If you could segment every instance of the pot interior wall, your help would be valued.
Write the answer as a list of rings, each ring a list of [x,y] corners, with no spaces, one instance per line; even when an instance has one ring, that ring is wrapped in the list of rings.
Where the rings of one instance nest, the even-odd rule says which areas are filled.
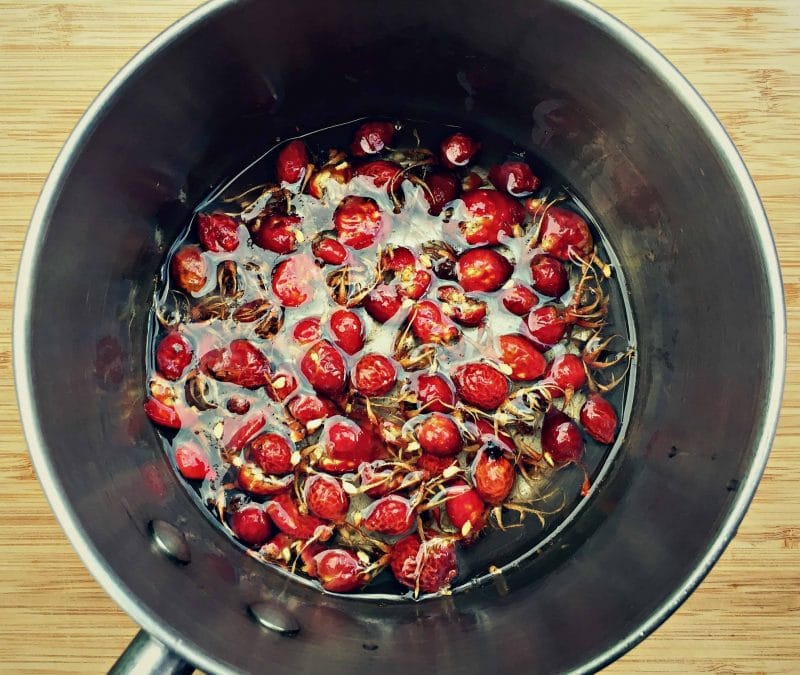
[[[200,650],[220,664],[252,672],[262,668],[341,671],[379,666],[384,671],[565,670],[578,667],[636,630],[692,572],[726,517],[738,484],[750,467],[772,369],[770,339],[772,313],[762,257],[733,179],[696,122],[655,72],[632,56],[599,27],[554,2],[452,3],[299,2],[245,2],[214,12],[211,19],[190,28],[136,71],[105,107],[82,144],[56,198],[39,251],[28,330],[37,418],[54,468],[93,548],[150,615],[170,626],[185,648]],[[213,527],[175,478],[141,409],[145,327],[154,278],[171,238],[210,189],[263,152],[276,138],[368,114],[435,119],[495,130],[511,137],[557,169],[597,215],[623,264],[639,340],[637,395],[622,453],[601,490],[557,543],[499,583],[435,601],[384,605],[321,595],[248,558]],[[155,517],[175,523],[189,536],[193,562],[177,566],[151,548],[147,525]],[[290,610],[303,628],[291,641],[263,630],[246,613],[248,603],[269,597]]]

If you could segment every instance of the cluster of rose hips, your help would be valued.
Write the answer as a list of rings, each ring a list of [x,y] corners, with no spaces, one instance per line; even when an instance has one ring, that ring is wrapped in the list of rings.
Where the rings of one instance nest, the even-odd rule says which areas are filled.
[[[484,172],[473,163],[481,144],[464,133],[452,133],[435,150],[392,148],[396,125],[374,120],[358,126],[348,153],[332,150],[317,164],[303,139],[283,144],[275,162],[276,182],[195,218],[196,243],[183,244],[170,258],[168,286],[155,308],[161,329],[144,412],[172,438],[175,465],[186,480],[193,481],[226,526],[254,555],[315,577],[327,591],[346,592],[360,589],[386,567],[415,594],[445,591],[458,573],[456,546],[474,543],[492,514],[529,508],[515,499],[515,485],[555,467],[581,463],[585,433],[601,444],[612,444],[619,424],[614,408],[602,395],[622,379],[602,382],[594,375],[624,361],[627,353],[608,358],[610,340],[601,337],[608,305],[601,284],[611,269],[596,257],[592,233],[581,214],[536,195],[541,182],[524,161],[507,161]],[[566,406],[582,397],[578,424]],[[408,233],[422,230],[426,237],[417,241]]]

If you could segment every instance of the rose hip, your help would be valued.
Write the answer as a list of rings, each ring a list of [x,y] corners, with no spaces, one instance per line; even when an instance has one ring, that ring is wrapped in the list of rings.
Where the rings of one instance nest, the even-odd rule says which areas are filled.
[[[272,215],[262,222],[258,228],[251,231],[251,237],[254,244],[267,250],[280,254],[286,254],[294,252],[297,248],[297,233],[303,220],[298,216],[286,215]]]
[[[305,176],[308,169],[309,161],[308,153],[304,142],[298,139],[294,139],[283,146],[278,155],[276,163],[276,176],[279,182],[293,185],[301,181]]]
[[[373,431],[347,418],[337,416],[326,420],[319,441],[325,455],[318,461],[320,468],[333,473],[343,473],[356,470],[364,462],[371,462],[375,460],[380,448],[380,440]]]
[[[322,420],[340,413],[333,403],[327,399],[314,396],[300,395],[291,399],[288,404],[288,409],[291,415],[303,425],[307,425],[313,422]]]
[[[237,394],[234,394],[227,400],[226,405],[227,410],[233,414],[242,415],[246,414],[250,409],[251,404],[246,398]]]
[[[414,306],[411,313],[411,328],[417,339],[424,343],[447,344],[458,339],[460,332],[456,326],[447,318],[443,314],[440,307],[434,303],[426,300]]]
[[[442,537],[434,537],[422,542],[415,533],[398,542],[393,549],[390,560],[390,567],[395,577],[401,584],[424,593],[436,593],[445,589],[458,574],[458,569],[454,543]]]
[[[468,250],[459,257],[457,264],[457,276],[460,284],[465,291],[493,292],[499,289],[510,277],[513,271],[513,266],[506,258],[492,249],[484,248],[477,248]]]
[[[274,293],[283,307],[297,307],[308,301],[314,294],[314,288],[308,276],[308,266],[304,258],[300,256],[295,256],[283,260],[277,264],[273,270],[271,286]]]
[[[506,501],[512,490],[516,476],[514,465],[504,455],[502,449],[489,443],[479,450],[471,467],[471,472],[473,483],[478,494],[483,501],[492,505],[498,505]]]
[[[466,134],[458,132],[449,136],[441,143],[440,148],[442,163],[449,168],[457,168],[466,166],[472,160],[479,150],[481,146],[479,142]]]
[[[525,285],[519,283],[515,283],[503,292],[502,301],[505,308],[510,312],[516,315],[521,316],[527,315],[533,307],[537,305],[539,300],[537,295]]]
[[[320,319],[317,317],[307,317],[298,321],[292,332],[293,337],[296,342],[303,345],[312,343],[318,341],[321,337],[321,330]]]
[[[424,452],[417,458],[416,469],[426,474],[426,478],[430,478],[440,476],[444,470],[455,463],[457,459],[453,456],[440,456]]]
[[[301,360],[300,365],[301,372],[316,391],[325,394],[334,394],[344,390],[346,378],[346,367],[343,357],[333,345],[324,340],[320,340],[309,348]]]
[[[270,496],[274,496],[288,492],[292,488],[295,478],[292,473],[283,477],[275,477],[264,473],[260,468],[253,464],[246,463],[241,466],[236,477],[236,485],[242,490],[251,495],[261,497]]]
[[[272,529],[270,520],[267,514],[260,506],[254,505],[250,505],[234,512],[231,517],[231,527],[236,537],[249,546],[256,548],[261,546],[269,539]]]
[[[333,312],[330,319],[330,330],[333,336],[334,343],[347,354],[352,355],[360,351],[364,345],[364,328],[360,318],[355,312],[344,309],[340,309]]]
[[[202,480],[209,476],[212,472],[207,453],[197,444],[189,441],[178,446],[175,451],[175,460],[177,468],[184,478],[191,480]]]
[[[540,232],[539,247],[545,252],[563,261],[570,261],[571,253],[583,257],[590,255],[594,244],[592,235],[585,220],[575,212],[555,206],[545,207],[540,206],[533,209],[535,216],[541,216],[542,222]]]
[[[303,496],[310,512],[321,519],[339,523],[344,521],[349,508],[350,500],[343,488],[340,480],[324,474],[311,474],[305,482]]]
[[[450,384],[440,375],[431,375],[423,374],[418,376],[415,383],[416,387],[417,404],[420,410],[428,412],[449,412],[455,404],[455,394]]]
[[[567,322],[561,309],[552,305],[545,305],[530,312],[526,322],[527,328],[536,343],[544,348],[548,348],[558,342],[565,336],[568,326]]]
[[[574,421],[561,411],[552,408],[546,415],[543,422],[541,439],[542,449],[556,465],[579,461],[583,455],[584,445],[582,435]]]
[[[291,472],[293,468],[292,459],[293,447],[289,440],[278,434],[269,432],[262,434],[251,440],[249,446],[250,454],[254,462],[267,474],[283,475]]]
[[[607,444],[613,443],[618,425],[618,416],[612,405],[599,394],[591,393],[582,407],[580,413],[580,420],[584,429],[589,436],[600,443]]]
[[[514,381],[534,381],[543,375],[547,367],[547,363],[545,359],[532,342],[523,336],[516,334],[509,334],[498,337],[498,343],[500,360],[511,369],[507,376]]]
[[[159,343],[156,349],[156,362],[159,373],[170,380],[175,381],[181,377],[193,358],[193,350],[188,340],[178,332],[174,331],[166,335]]]
[[[525,210],[518,201],[499,191],[487,189],[478,189],[464,193],[461,198],[469,215],[468,219],[458,224],[467,243],[471,245],[497,245],[502,237],[515,237],[515,227],[519,226],[525,221]]]
[[[356,129],[351,147],[351,153],[357,157],[379,153],[387,146],[391,144],[395,130],[393,122],[379,121],[370,121],[364,123]]]
[[[543,295],[554,297],[560,297],[565,294],[568,289],[569,285],[568,275],[565,267],[561,262],[552,256],[541,254],[534,257],[530,265],[534,289]]]
[[[476,490],[463,481],[461,481],[447,490],[447,500],[445,504],[446,513],[450,521],[460,532],[464,532],[465,525],[469,523],[468,531],[478,532],[486,522],[486,505]]]
[[[420,425],[417,431],[417,438],[420,445],[425,452],[438,456],[452,456],[457,454],[463,449],[463,442],[459,428],[451,417],[438,413],[433,413]]]
[[[197,221],[198,238],[205,249],[212,252],[232,252],[239,246],[238,223],[230,216],[223,213],[214,213],[212,214],[198,214]]]
[[[366,197],[352,196],[347,196],[341,202],[334,213],[333,220],[339,241],[343,244],[355,249],[362,249],[373,245],[384,228],[383,215],[375,200]]]
[[[414,511],[409,500],[399,495],[391,495],[381,498],[372,503],[362,514],[362,527],[371,532],[393,536],[401,535],[409,531],[413,524]]]
[[[393,389],[397,378],[396,368],[388,358],[380,354],[370,353],[361,357],[354,368],[353,382],[355,389],[364,396],[383,396]]]
[[[515,197],[526,196],[538,189],[541,182],[526,163],[519,161],[508,161],[500,165],[496,165],[491,168],[488,175],[489,180],[497,190],[504,191]]]
[[[485,302],[466,295],[460,288],[453,286],[443,286],[438,289],[437,296],[442,303],[442,309],[445,315],[461,325],[468,327],[475,327],[482,324],[487,314],[487,306]]]
[[[544,383],[551,385],[550,390],[553,397],[560,397],[569,392],[571,393],[580,390],[587,383],[587,377],[585,367],[581,358],[571,353],[565,353],[555,357],[550,363],[545,374]]]
[[[470,363],[457,368],[452,372],[457,394],[467,403],[487,411],[496,409],[505,402],[509,392],[509,384],[505,376],[495,368],[485,363]]]
[[[256,389],[270,383],[270,365],[265,355],[252,343],[242,338],[231,342],[227,348],[215,349],[205,353],[200,359],[200,369],[220,381],[227,382],[250,389]]]
[[[297,506],[288,492],[275,496],[266,506],[266,511],[274,524],[280,531],[296,539],[305,540],[315,537],[320,541],[327,541],[332,533],[332,528],[316,516],[301,514]]]
[[[390,320],[400,309],[402,305],[402,299],[395,285],[379,284],[368,296],[364,303],[364,308],[371,317],[380,323],[384,323]]]
[[[365,565],[356,554],[349,550],[343,549],[325,549],[314,556],[314,566],[318,577],[323,588],[328,591],[338,593],[352,592],[361,588],[369,581],[369,577],[365,572]]]
[[[394,162],[386,160],[373,160],[362,165],[355,170],[355,176],[365,176],[371,179],[376,188],[384,187],[385,185],[389,190],[399,180],[402,174],[402,167],[398,164]]]
[[[314,240],[312,244],[312,251],[316,258],[320,260],[325,264],[340,265],[344,263],[348,257],[347,249],[337,240],[330,237],[319,237]]]
[[[208,271],[207,264],[199,247],[190,245],[181,247],[174,255],[170,264],[170,270],[172,278],[180,289],[191,294],[199,292],[206,285]]]
[[[429,192],[425,192],[425,197],[429,205],[429,212],[433,215],[439,215],[444,207],[458,196],[460,189],[460,185],[458,180],[455,175],[448,171],[435,171],[425,177],[425,182],[429,189]]]

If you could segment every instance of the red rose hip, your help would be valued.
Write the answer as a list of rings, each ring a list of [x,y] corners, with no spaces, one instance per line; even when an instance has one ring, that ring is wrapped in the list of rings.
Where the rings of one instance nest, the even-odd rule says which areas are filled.
[[[198,246],[184,246],[176,252],[171,261],[170,266],[171,276],[179,288],[191,294],[199,292],[206,285],[208,271],[207,264]]]
[[[163,337],[156,349],[156,362],[159,373],[168,379],[174,381],[179,379],[191,362],[193,355],[193,350],[187,339],[179,333],[174,331]]]
[[[197,221],[198,238],[205,249],[212,252],[232,252],[239,246],[238,223],[230,216],[223,213],[214,213],[212,214],[198,214]]]
[[[440,413],[433,413],[420,425],[417,431],[417,440],[424,451],[437,456],[452,456],[457,454],[463,449],[463,441],[458,426],[450,417]]]
[[[344,309],[340,309],[333,312],[330,319],[330,328],[333,338],[334,343],[347,354],[352,355],[356,353],[362,349],[364,345],[364,328],[360,318],[355,312]]]
[[[351,153],[356,157],[361,157],[381,152],[386,146],[390,145],[394,134],[394,125],[392,122],[380,121],[368,121],[359,126],[355,133],[351,146]]]
[[[279,182],[286,183],[293,185],[302,180],[305,176],[308,169],[309,162],[309,158],[305,143],[301,140],[295,139],[283,146],[278,155],[276,163],[276,176]]]
[[[275,433],[264,433],[250,441],[250,454],[253,460],[266,474],[284,475],[292,471],[293,467],[292,460],[293,446],[287,438]]]
[[[315,390],[324,394],[334,394],[344,390],[346,378],[346,366],[343,358],[336,348],[325,340],[320,340],[311,347],[301,359],[300,368],[302,373]]]
[[[513,271],[513,266],[506,258],[492,249],[485,248],[469,249],[459,257],[457,264],[457,277],[460,284],[465,291],[493,292],[499,289],[510,277]]]
[[[355,366],[353,377],[353,383],[357,391],[364,396],[383,396],[393,389],[397,378],[396,369],[392,361],[383,355],[371,353],[363,356]]]
[[[514,381],[534,381],[543,375],[547,367],[547,363],[545,359],[532,342],[523,336],[515,334],[499,336],[498,341],[500,360],[511,369],[507,376]]]
[[[610,403],[598,394],[592,392],[582,407],[580,413],[580,421],[587,434],[599,443],[610,444],[614,441],[618,424],[618,419],[616,411]]]
[[[540,180],[532,171],[526,163],[519,161],[508,161],[500,165],[496,165],[491,168],[488,175],[489,180],[497,190],[506,192],[515,197],[526,196],[538,189]]]
[[[345,492],[339,479],[323,474],[312,474],[307,478],[304,488],[304,498],[311,513],[322,519],[339,523],[344,521],[349,508],[350,500]]]
[[[495,245],[499,243],[501,238],[515,236],[515,229],[525,221],[525,209],[518,201],[499,191],[486,189],[477,189],[464,193],[461,198],[468,213],[467,219],[458,224],[467,243],[473,245]]]
[[[440,149],[441,157],[443,164],[449,168],[457,168],[466,166],[470,162],[480,149],[480,143],[466,134],[458,132],[446,138],[441,144]]]
[[[231,517],[231,528],[236,536],[243,542],[249,546],[257,548],[266,543],[270,536],[272,531],[270,520],[266,512],[259,506],[255,505],[251,505],[234,512]]]
[[[558,465],[580,461],[583,454],[584,446],[582,435],[575,422],[564,413],[556,409],[551,409],[546,415],[542,426],[541,443],[543,451],[548,455],[554,464]]]
[[[494,410],[504,403],[507,398],[509,390],[508,381],[504,375],[495,368],[485,363],[471,363],[457,367],[453,373],[453,378],[457,393],[466,403],[476,406],[484,410]]]
[[[451,411],[455,403],[455,394],[449,383],[440,375],[434,375],[420,374],[416,380],[416,388],[417,404],[420,409],[429,412],[446,412]]]
[[[559,297],[565,294],[569,287],[568,275],[566,269],[562,263],[554,257],[547,255],[538,255],[533,258],[530,265],[534,289],[543,295],[554,297]]]
[[[184,478],[191,480],[203,480],[212,472],[207,453],[195,443],[190,442],[179,445],[175,452],[175,459],[177,468]]]

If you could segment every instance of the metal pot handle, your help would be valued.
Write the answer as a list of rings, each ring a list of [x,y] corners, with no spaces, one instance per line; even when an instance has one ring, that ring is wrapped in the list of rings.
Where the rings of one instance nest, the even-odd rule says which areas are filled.
[[[109,671],[109,675],[188,675],[194,672],[194,667],[183,660],[159,641],[144,631],[140,630]]]

